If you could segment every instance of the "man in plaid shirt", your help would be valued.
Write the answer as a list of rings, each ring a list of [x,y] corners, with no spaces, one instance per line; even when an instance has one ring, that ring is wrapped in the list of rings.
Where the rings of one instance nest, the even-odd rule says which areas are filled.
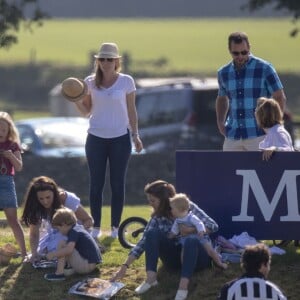
[[[241,32],[235,32],[229,35],[228,42],[229,51],[232,57],[232,61],[218,70],[218,76],[219,90],[216,103],[217,124],[220,132],[225,138],[223,149],[225,151],[259,151],[259,142],[263,139],[264,133],[262,129],[258,127],[255,117],[255,111],[257,103],[257,99],[260,97],[274,98],[279,104],[283,112],[284,111],[286,100],[282,84],[274,68],[270,63],[252,55],[250,51],[250,45],[247,34]]]

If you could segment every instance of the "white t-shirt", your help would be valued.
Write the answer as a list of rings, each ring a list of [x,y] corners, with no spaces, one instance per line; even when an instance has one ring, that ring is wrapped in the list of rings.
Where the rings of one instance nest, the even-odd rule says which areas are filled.
[[[205,232],[205,226],[203,222],[194,214],[191,212],[190,212],[185,216],[180,218],[176,218],[171,229],[171,232],[177,235],[178,235],[180,231],[179,226],[180,228],[180,224],[183,224],[187,226],[195,227],[197,231],[197,233],[204,232]]]
[[[122,73],[120,73],[115,83],[111,87],[99,89],[95,87],[95,75],[90,75],[84,79],[88,86],[88,92],[91,96],[92,102],[92,106],[89,125],[88,133],[103,138],[115,138],[126,134],[129,127],[129,121],[127,108],[126,95],[131,93],[136,90],[134,81],[132,77]]]
[[[262,150],[275,146],[277,151],[294,151],[292,140],[290,135],[283,125],[279,124],[278,124],[268,129],[267,128],[267,133],[264,139],[259,144],[259,149]]]

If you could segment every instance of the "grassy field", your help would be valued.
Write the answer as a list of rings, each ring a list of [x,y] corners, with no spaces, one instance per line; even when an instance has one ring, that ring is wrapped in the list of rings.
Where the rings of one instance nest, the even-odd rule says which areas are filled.
[[[50,270],[34,270],[30,264],[21,264],[19,259],[13,259],[8,266],[0,265],[0,300],[39,300],[47,297],[48,300],[55,300],[60,299],[69,300],[84,299],[81,297],[68,294],[69,288],[77,282],[86,278],[88,276],[76,275],[72,275],[62,282],[49,282],[43,279],[43,275]],[[170,300],[174,298],[179,280],[179,272],[170,273],[160,266],[158,273],[159,286],[139,297],[135,295],[134,290],[145,278],[144,263],[144,257],[141,257],[128,269],[127,276],[123,281],[126,285],[117,295],[114,299]],[[299,250],[291,245],[287,249],[287,254],[280,256],[273,256],[272,261],[272,269],[269,278],[281,287],[285,292],[289,300],[298,300],[300,289],[300,271]],[[240,275],[240,268],[238,264],[230,264],[228,270],[222,272],[213,268],[201,271],[194,274],[191,281],[189,289],[189,300],[196,300],[200,299],[211,300],[215,300],[219,289],[225,282],[230,280],[235,277]],[[106,246],[107,250],[103,255],[103,264],[89,277],[99,277],[103,279],[108,279],[117,271],[120,264],[124,262],[128,254],[128,250],[121,247],[118,240],[112,240],[111,238],[103,236],[100,240],[102,244]],[[150,211],[148,206],[136,206],[132,207],[126,206],[124,213],[124,218],[135,215],[142,216],[148,218]],[[12,234],[9,228],[0,228],[1,245],[7,242],[15,243]],[[110,214],[109,207],[104,207],[103,216],[104,216],[103,225],[104,231],[109,230],[109,222]],[[28,230],[25,228],[26,236],[26,240],[28,243]],[[3,218],[3,213],[0,213],[0,218]]]
[[[58,64],[70,64],[76,66],[87,66],[90,62],[90,55],[98,50],[100,43],[104,41],[116,41],[119,45],[121,52],[128,52],[132,56],[134,69],[141,70],[146,67],[143,62],[164,57],[169,61],[164,71],[171,70],[175,71],[213,73],[230,59],[227,49],[227,37],[230,32],[238,30],[246,31],[249,35],[253,53],[272,62],[279,72],[300,72],[300,62],[299,58],[300,48],[299,37],[291,39],[288,33],[292,27],[291,20],[287,19],[156,19],[117,19],[103,20],[99,19],[85,20],[78,19],[74,20],[47,20],[41,28],[33,28],[33,32],[21,30],[19,36],[19,43],[7,51],[1,49],[0,64],[37,62],[35,63],[48,62]]]

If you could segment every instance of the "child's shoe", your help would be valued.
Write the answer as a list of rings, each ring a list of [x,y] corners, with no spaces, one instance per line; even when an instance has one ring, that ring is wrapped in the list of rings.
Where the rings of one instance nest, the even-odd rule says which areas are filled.
[[[111,237],[115,239],[118,237],[118,228],[114,227],[112,227],[111,233]]]
[[[66,266],[64,269],[64,276],[70,276],[74,274],[75,273],[74,269],[70,266]]]
[[[66,275],[62,274],[48,273],[50,274],[46,274],[44,275],[44,279],[45,279],[49,281],[61,281],[65,280],[65,276]]]
[[[186,299],[188,294],[188,290],[177,290],[177,292],[174,300],[184,300]]]

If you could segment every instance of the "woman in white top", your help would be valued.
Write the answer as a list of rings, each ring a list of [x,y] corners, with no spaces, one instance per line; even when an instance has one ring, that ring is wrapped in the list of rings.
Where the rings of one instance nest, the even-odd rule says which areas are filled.
[[[290,135],[283,125],[283,115],[278,102],[271,98],[266,98],[262,97],[258,99],[258,103],[255,112],[256,119],[258,124],[266,133],[265,138],[261,141],[259,145],[259,149],[263,151],[263,160],[268,160],[271,158],[273,151],[294,151],[292,139]]]
[[[85,78],[85,82],[88,90],[87,95],[75,103],[79,111],[85,116],[89,116],[89,123],[88,134],[86,142],[86,154],[90,176],[90,207],[94,222],[94,228],[91,235],[98,238],[101,234],[102,195],[105,182],[106,166],[109,162],[110,174],[111,198],[111,225],[112,229],[111,236],[116,238],[125,200],[125,182],[127,167],[131,151],[131,145],[130,132],[134,143],[136,152],[140,152],[143,148],[138,132],[138,123],[135,102],[135,84],[132,76],[120,73],[120,57],[116,43],[103,43],[97,55],[95,55],[95,69],[93,74]]]

